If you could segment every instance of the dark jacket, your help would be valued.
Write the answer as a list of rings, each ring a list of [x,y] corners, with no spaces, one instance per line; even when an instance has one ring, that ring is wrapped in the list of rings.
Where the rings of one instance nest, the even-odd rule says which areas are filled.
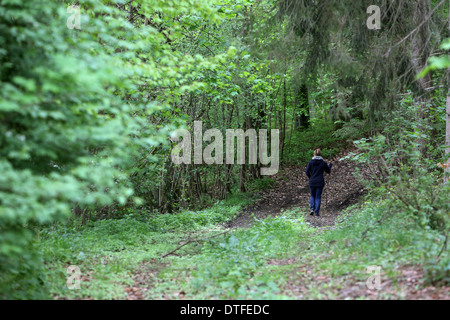
[[[309,181],[309,186],[314,187],[324,187],[325,183],[323,173],[325,172],[330,173],[331,171],[332,164],[327,165],[327,163],[320,157],[315,157],[311,160],[310,160],[305,171],[306,175],[310,178]]]

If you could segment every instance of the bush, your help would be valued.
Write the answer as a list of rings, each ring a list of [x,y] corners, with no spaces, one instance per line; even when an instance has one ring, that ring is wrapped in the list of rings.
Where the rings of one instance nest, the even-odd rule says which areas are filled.
[[[349,159],[365,165],[371,172],[372,182],[367,182],[371,189],[376,191],[386,199],[391,200],[390,212],[398,212],[395,219],[414,222],[415,226],[421,231],[421,246],[424,253],[423,262],[427,263],[432,280],[437,280],[448,277],[449,268],[447,250],[447,242],[449,230],[450,194],[450,185],[443,185],[443,174],[437,163],[445,161],[441,146],[433,138],[433,129],[427,122],[416,118],[419,106],[414,104],[410,101],[403,101],[402,111],[393,113],[383,133],[369,139],[362,139],[355,142],[359,150],[358,154],[350,154],[344,159]]]
[[[159,85],[162,78],[167,83],[179,83],[170,90],[175,95],[190,89],[189,85],[182,85],[184,80],[198,65],[192,68],[174,68],[174,62],[184,64],[186,59],[193,65],[193,57],[175,55],[164,43],[166,38],[149,28],[139,29],[128,22],[127,15],[111,2],[82,1],[81,30],[66,28],[69,16],[64,1],[35,1],[3,1],[0,11],[0,172],[0,298],[23,297],[34,297],[36,288],[34,279],[39,268],[30,245],[34,230],[45,224],[62,220],[70,216],[72,207],[95,208],[115,203],[121,205],[130,200],[133,193],[129,180],[136,159],[167,140],[168,133],[176,127],[168,122],[157,125],[151,122],[149,114],[168,111],[168,103],[149,102],[148,90],[141,90],[141,86],[152,87]],[[163,1],[149,1],[145,3],[147,11],[160,10],[176,15],[178,10],[189,12],[207,10],[201,5],[188,8],[192,4],[180,3],[181,9],[175,9]],[[23,296],[10,287],[13,282],[16,289],[24,290]],[[23,280],[23,286],[17,283]]]
[[[288,163],[293,164],[307,164],[309,160],[313,157],[314,148],[322,148],[322,155],[324,159],[328,159],[339,153],[340,151],[347,143],[344,139],[333,136],[334,128],[333,123],[328,121],[320,120],[311,127],[306,130],[300,131],[294,131],[291,140],[292,146],[289,147],[289,151],[286,146],[286,149],[285,158],[284,160]]]

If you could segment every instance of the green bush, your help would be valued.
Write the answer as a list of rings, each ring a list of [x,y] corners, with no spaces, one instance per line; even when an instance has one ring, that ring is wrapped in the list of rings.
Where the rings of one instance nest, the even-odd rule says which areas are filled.
[[[447,249],[447,240],[449,231],[450,193],[450,185],[443,185],[443,174],[437,163],[446,161],[440,143],[435,141],[433,136],[434,130],[426,121],[415,118],[420,107],[405,98],[401,111],[393,113],[383,133],[369,139],[362,139],[356,142],[359,154],[350,154],[346,158],[365,165],[371,172],[372,181],[365,181],[371,189],[390,201],[391,205],[387,210],[396,213],[395,219],[401,222],[412,223],[421,237],[419,251],[424,253],[423,260],[430,271],[430,280],[448,279],[449,267]]]
[[[307,164],[309,160],[313,157],[313,153],[316,148],[322,148],[322,155],[324,159],[328,159],[339,153],[341,150],[347,143],[344,139],[339,138],[333,135],[334,129],[333,123],[328,121],[321,120],[318,121],[311,127],[306,130],[298,131],[293,131],[291,142],[292,144],[289,148],[289,152],[286,152],[284,160],[290,164]]]
[[[176,127],[170,124],[175,117],[162,124],[151,123],[149,116],[156,112],[167,112],[170,100],[163,102],[149,101],[148,88],[175,83],[170,93],[180,95],[192,87],[184,83],[202,62],[200,56],[196,58],[175,53],[165,44],[165,37],[151,28],[138,28],[129,23],[126,12],[119,10],[114,1],[83,1],[81,5],[81,30],[68,28],[68,2],[35,0],[31,1],[3,1],[0,10],[0,170],[0,299],[41,296],[37,289],[46,289],[33,281],[40,268],[39,259],[35,259],[30,244],[34,231],[44,224],[62,220],[70,216],[72,207],[91,208],[114,204],[125,204],[133,194],[129,179],[137,158],[162,143],[166,143],[168,134]],[[206,6],[181,3],[176,9],[164,1],[145,1],[147,12],[156,11],[176,15],[182,11],[208,15],[214,20],[214,13]],[[177,63],[185,64],[193,67],[174,68]]]

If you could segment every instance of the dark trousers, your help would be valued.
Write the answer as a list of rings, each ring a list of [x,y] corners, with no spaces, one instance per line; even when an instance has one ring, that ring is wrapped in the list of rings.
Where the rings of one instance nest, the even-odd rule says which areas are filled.
[[[323,189],[325,187],[314,187],[310,186],[310,191],[311,195],[310,202],[310,206],[311,210],[318,214],[320,209],[321,204],[321,200]]]

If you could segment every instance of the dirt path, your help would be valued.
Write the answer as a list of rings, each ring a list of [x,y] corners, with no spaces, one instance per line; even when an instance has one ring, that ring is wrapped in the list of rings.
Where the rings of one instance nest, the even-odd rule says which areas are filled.
[[[253,224],[253,216],[259,219],[280,215],[285,209],[300,208],[305,214],[306,220],[314,227],[325,227],[334,225],[337,218],[345,208],[358,202],[359,198],[367,192],[354,176],[355,169],[353,164],[345,161],[338,161],[347,154],[341,153],[333,158],[325,160],[333,162],[332,173],[326,176],[326,186],[323,193],[320,217],[309,216],[309,195],[308,179],[304,172],[305,166],[293,166],[283,168],[278,174],[271,177],[275,183],[275,187],[260,193],[258,201],[245,209],[238,217],[226,224],[227,228],[247,228]],[[362,297],[366,299],[397,299],[441,299],[448,300],[450,292],[450,287],[436,287],[425,284],[424,270],[418,266],[402,266],[397,270],[399,273],[394,284],[392,279],[384,276],[382,284],[382,290],[368,290],[364,282],[359,281],[351,275],[347,275],[333,279],[326,273],[316,274],[313,267],[316,262],[305,258],[294,257],[284,260],[274,259],[268,260],[267,264],[295,266],[292,270],[286,273],[286,281],[281,289],[283,293],[296,299],[310,299],[310,288],[315,288],[324,294],[323,298],[340,299],[358,299]],[[149,283],[155,280],[161,266],[144,264],[136,273],[134,286],[126,289],[129,300],[141,300],[149,288]],[[181,292],[178,297],[183,300],[185,293]],[[329,286],[336,281],[338,287]],[[361,170],[364,175],[368,173]],[[168,296],[162,299],[170,299]]]
[[[248,227],[253,223],[252,213],[257,219],[263,219],[269,216],[277,216],[284,210],[294,208],[300,208],[304,213],[309,213],[309,200],[310,196],[308,184],[308,178],[304,172],[306,166],[293,166],[283,168],[280,172],[272,177],[275,182],[275,187],[260,194],[259,199],[256,203],[248,207],[235,219],[227,223],[227,227],[233,228]],[[329,226],[334,224],[336,218],[343,209],[357,202],[359,197],[363,195],[365,191],[363,187],[353,175],[354,171],[354,167],[351,163],[338,160],[347,154],[341,153],[330,160],[333,164],[331,174],[325,174],[326,184],[322,198],[321,217],[314,217],[307,215],[307,220],[312,225],[318,227]]]
[[[342,153],[326,161],[333,163],[331,174],[326,174],[326,185],[322,198],[321,217],[314,217],[309,215],[309,195],[308,179],[304,172],[305,166],[298,166],[286,167],[273,177],[276,184],[274,188],[261,193],[258,201],[244,210],[237,218],[226,225],[231,228],[243,228],[251,226],[253,222],[252,216],[263,219],[269,216],[276,216],[281,214],[284,209],[299,208],[305,213],[306,220],[314,227],[321,227],[332,226],[345,208],[358,202],[359,198],[367,192],[354,176],[355,169],[353,164],[345,161],[337,161],[347,154]],[[399,274],[394,284],[392,279],[385,277],[383,281],[381,290],[368,290],[364,282],[359,282],[349,274],[338,279],[341,287],[332,289],[325,287],[319,289],[327,296],[326,291],[332,292],[331,299],[354,299],[362,297],[369,299],[385,299],[385,297],[407,299],[425,299],[448,300],[450,295],[450,287],[437,287],[424,283],[425,271],[418,266],[402,266],[397,270]],[[269,264],[282,265],[299,265],[287,277],[283,292],[298,299],[308,299],[308,293],[311,287],[319,287],[323,284],[330,283],[331,279],[329,275],[323,274],[314,274],[312,262],[307,259],[301,259],[295,257],[284,260],[274,259],[267,262]],[[361,173],[367,177],[368,173],[361,169]]]
[[[245,228],[251,226],[253,222],[253,215],[259,219],[263,219],[269,216],[278,216],[284,209],[299,208],[306,213],[306,218],[313,226],[320,227],[333,225],[336,218],[344,208],[357,202],[359,197],[365,193],[363,188],[353,175],[354,169],[350,163],[338,160],[347,154],[341,153],[333,158],[325,160],[333,162],[332,173],[325,176],[326,184],[322,198],[321,217],[313,217],[309,215],[309,195],[308,179],[304,171],[306,166],[296,166],[284,167],[278,174],[271,177],[275,183],[275,187],[260,194],[257,202],[243,210],[239,216],[225,225],[229,228]],[[135,284],[125,289],[129,300],[141,300],[150,286],[148,285],[156,279],[156,275],[164,265],[159,265],[154,261],[143,263],[134,276]]]

